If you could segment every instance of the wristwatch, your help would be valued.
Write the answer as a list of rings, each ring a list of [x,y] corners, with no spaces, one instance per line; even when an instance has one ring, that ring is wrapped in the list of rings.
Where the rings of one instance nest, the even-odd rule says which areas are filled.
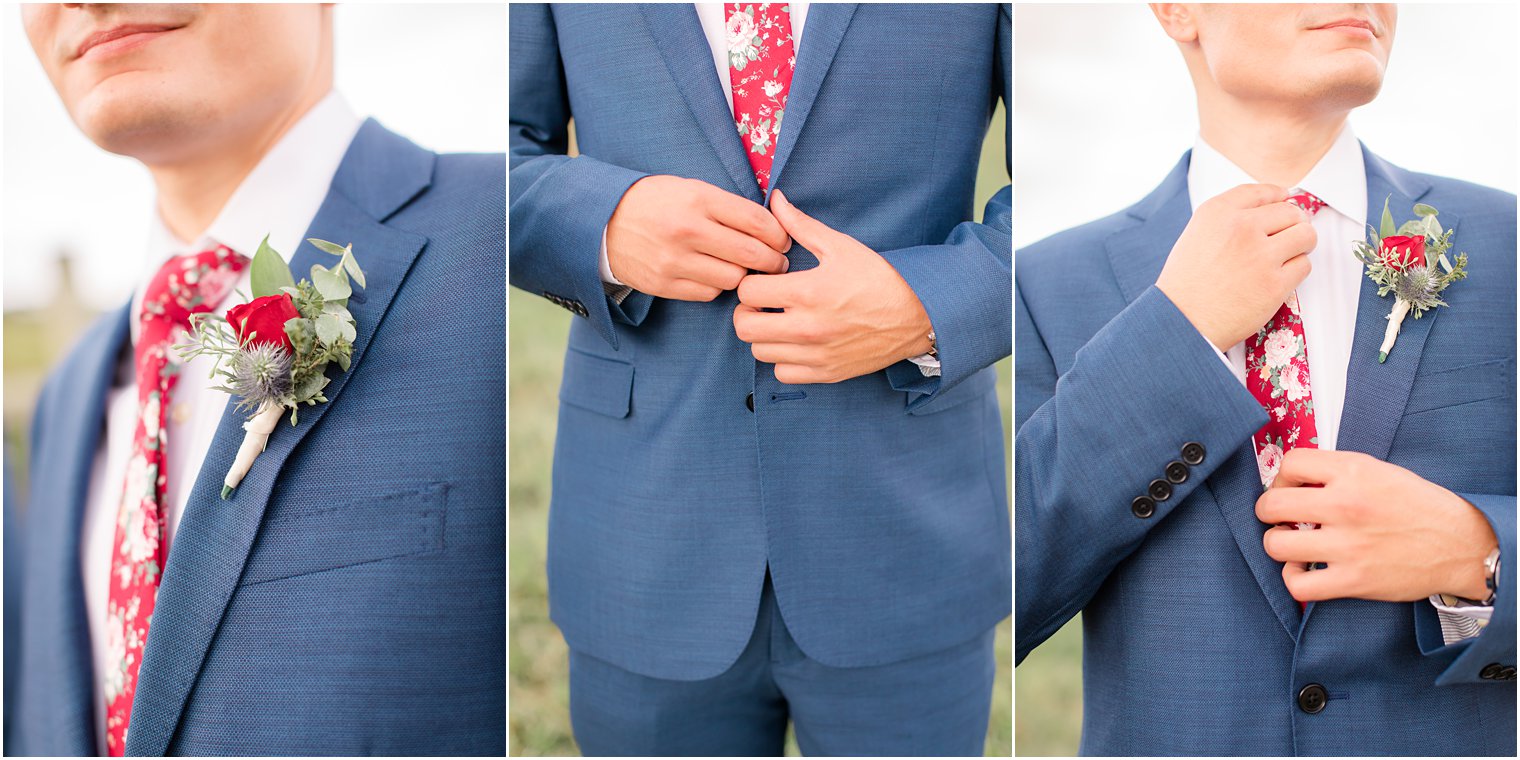
[[[1489,554],[1484,561],[1485,577],[1485,585],[1489,592],[1487,597],[1483,604],[1488,607],[1495,603],[1497,587],[1500,577],[1500,550],[1497,546]]]
[[[927,353],[928,356],[937,357],[937,340],[935,332],[932,328],[927,336],[931,343]]]

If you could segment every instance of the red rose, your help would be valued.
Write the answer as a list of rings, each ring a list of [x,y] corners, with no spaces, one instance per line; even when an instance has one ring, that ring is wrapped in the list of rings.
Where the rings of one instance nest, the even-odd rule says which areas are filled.
[[[247,340],[249,335],[253,335],[252,344],[278,344],[293,354],[294,347],[284,328],[287,321],[301,317],[289,294],[282,293],[278,295],[260,297],[246,304],[235,306],[228,311],[227,318],[234,328],[240,341]]]
[[[1384,265],[1398,271],[1402,271],[1411,266],[1424,263],[1425,236],[1389,236],[1382,239],[1380,254],[1380,259]]]

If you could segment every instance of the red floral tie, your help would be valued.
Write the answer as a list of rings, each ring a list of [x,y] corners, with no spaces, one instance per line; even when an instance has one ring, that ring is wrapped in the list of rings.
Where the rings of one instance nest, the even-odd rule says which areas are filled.
[[[1318,442],[1306,339],[1296,289],[1267,323],[1254,335],[1246,339],[1246,384],[1252,394],[1268,414],[1270,420],[1252,437],[1263,488],[1269,488],[1277,475],[1285,452],[1297,448],[1318,448]],[[1287,200],[1314,216],[1327,204],[1316,196],[1300,190],[1294,192]],[[1311,523],[1283,524],[1298,529],[1313,529],[1319,527]]]
[[[724,7],[734,119],[762,193],[769,188],[770,171],[796,61],[792,36],[789,7],[786,3],[725,3]]]
[[[107,641],[113,664],[102,674],[107,708],[107,748],[109,756],[122,756],[142,655],[168,548],[163,544],[167,438],[165,422],[179,367],[172,349],[188,332],[191,314],[211,312],[231,292],[248,260],[223,245],[210,251],[171,258],[157,271],[145,289],[135,349],[135,366],[140,409],[114,535],[108,598]]]

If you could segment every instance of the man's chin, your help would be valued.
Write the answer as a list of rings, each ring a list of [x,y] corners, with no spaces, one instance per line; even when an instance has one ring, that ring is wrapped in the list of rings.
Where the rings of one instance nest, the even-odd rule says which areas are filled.
[[[194,136],[196,119],[192,115],[198,110],[193,104],[166,97],[162,90],[155,92],[150,88],[109,81],[102,83],[87,97],[78,103],[73,116],[81,131],[100,148],[109,152],[145,160],[158,156],[178,145],[183,146]],[[120,75],[112,79],[123,79],[128,75]]]

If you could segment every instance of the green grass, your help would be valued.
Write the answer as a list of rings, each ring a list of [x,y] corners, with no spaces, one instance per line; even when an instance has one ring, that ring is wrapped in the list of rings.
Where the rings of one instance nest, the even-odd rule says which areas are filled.
[[[1080,737],[1082,709],[1081,674],[1082,661],[1081,619],[1079,615],[1027,656],[1017,669],[1015,681],[1015,696],[1018,707],[1015,725],[1015,748],[1020,756],[1075,756]]]

